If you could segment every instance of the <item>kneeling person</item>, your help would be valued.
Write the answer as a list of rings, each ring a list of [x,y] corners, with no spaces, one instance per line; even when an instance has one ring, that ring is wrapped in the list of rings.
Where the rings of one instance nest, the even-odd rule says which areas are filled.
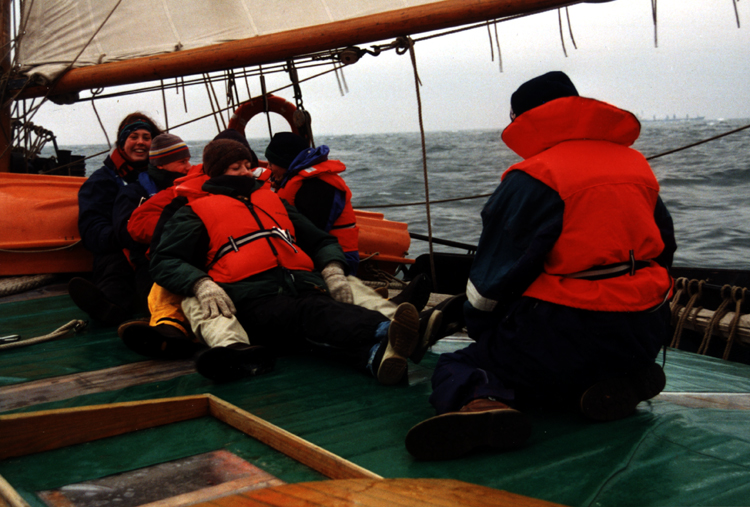
[[[352,297],[345,277],[347,265],[342,249],[334,237],[322,231],[251,175],[249,150],[236,141],[221,139],[208,143],[203,154],[203,170],[210,177],[203,186],[206,196],[190,202],[172,217],[152,255],[151,272],[156,282],[173,292],[185,296],[183,307],[193,330],[210,348],[198,356],[196,365],[199,373],[216,380],[230,380],[270,369],[277,354],[322,352],[335,355],[372,374],[383,384],[397,384],[407,371],[406,359],[413,354],[419,341],[419,314],[408,302],[400,306],[392,321],[377,312],[341,302]],[[252,346],[246,330],[252,335]]]

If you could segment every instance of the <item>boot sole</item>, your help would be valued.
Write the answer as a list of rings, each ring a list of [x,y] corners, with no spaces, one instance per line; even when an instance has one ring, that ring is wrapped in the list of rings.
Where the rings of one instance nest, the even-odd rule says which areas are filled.
[[[654,363],[647,368],[624,377],[611,378],[599,382],[587,390],[580,399],[580,406],[582,414],[592,420],[606,422],[622,419],[634,413],[639,403],[652,398],[660,393],[666,385],[666,378],[661,367]]]
[[[515,449],[522,447],[531,434],[531,421],[524,413],[507,408],[480,412],[453,412],[440,415],[424,421],[411,429],[407,435],[405,443],[408,452],[420,460],[444,460],[458,458],[476,449],[487,447],[501,451]]]
[[[419,339],[419,316],[414,306],[408,303],[403,303],[397,308],[388,330],[388,343],[377,372],[377,380],[384,385],[392,385],[401,381],[408,369],[406,358],[413,354]]]

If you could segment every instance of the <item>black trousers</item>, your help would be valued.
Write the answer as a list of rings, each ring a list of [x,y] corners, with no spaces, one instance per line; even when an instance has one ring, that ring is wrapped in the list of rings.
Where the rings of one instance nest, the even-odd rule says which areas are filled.
[[[258,298],[249,298],[235,303],[238,319],[247,332],[252,344],[260,344],[270,347],[279,355],[313,353],[350,362],[358,369],[365,369],[372,347],[382,341],[376,334],[378,327],[389,319],[377,312],[353,305],[337,302],[328,295],[317,292],[310,292],[297,296],[282,295]]]
[[[93,260],[92,281],[102,292],[109,302],[121,307],[128,313],[139,312],[147,310],[147,298],[153,282],[148,272],[148,266],[145,265],[134,270],[122,251],[95,255]]]

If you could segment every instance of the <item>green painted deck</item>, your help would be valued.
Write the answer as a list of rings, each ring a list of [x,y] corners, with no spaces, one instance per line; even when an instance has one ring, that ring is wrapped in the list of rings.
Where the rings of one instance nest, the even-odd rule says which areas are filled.
[[[570,506],[675,505],[747,505],[750,497],[750,411],[742,409],[750,394],[750,366],[669,349],[664,367],[668,381],[664,398],[641,404],[635,417],[607,424],[589,423],[577,414],[530,410],[535,431],[524,449],[506,453],[481,452],[450,462],[416,462],[406,451],[402,441],[411,426],[434,414],[427,400],[430,393],[430,376],[438,355],[429,352],[422,364],[410,368],[409,383],[389,388],[342,365],[301,357],[281,358],[272,373],[228,384],[215,384],[193,372],[187,362],[156,365],[179,370],[174,377],[129,387],[119,387],[113,374],[110,391],[106,381],[97,386],[105,391],[77,395],[89,385],[69,383],[70,397],[51,402],[34,397],[40,383],[55,377],[143,364],[143,358],[129,351],[120,341],[114,329],[91,324],[77,335],[34,346],[0,351],[0,404],[24,398],[25,407],[1,412],[6,413],[210,393],[386,478],[451,478]],[[200,419],[1,462],[0,473],[34,507],[42,506],[33,491],[45,490],[214,450],[227,449],[289,483],[322,479],[319,475],[214,419]],[[19,334],[24,338],[46,334],[73,319],[87,318],[66,295],[24,301],[0,301],[0,335]],[[736,393],[737,408],[727,409],[683,406],[684,393]]]

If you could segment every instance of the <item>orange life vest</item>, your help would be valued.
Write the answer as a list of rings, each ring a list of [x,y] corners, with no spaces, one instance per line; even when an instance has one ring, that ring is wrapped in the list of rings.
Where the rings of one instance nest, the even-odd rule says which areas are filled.
[[[582,108],[589,108],[591,113],[586,122],[574,122],[563,129],[565,138],[544,147],[545,135],[539,135],[532,141],[516,132],[506,137],[520,139],[523,147],[535,142],[541,151],[512,166],[504,173],[503,178],[511,171],[520,170],[549,186],[559,194],[564,203],[563,225],[561,235],[545,259],[544,270],[526,290],[523,295],[566,306],[597,311],[643,311],[662,303],[670,291],[673,282],[666,269],[653,261],[665,247],[654,219],[654,212],[659,190],[659,185],[646,159],[619,138],[637,138],[638,124],[637,119],[619,115],[623,111],[604,103],[577,97],[556,100],[527,112],[517,118],[521,130],[525,129],[522,119],[551,123],[557,118],[575,118]],[[602,279],[576,278],[577,274],[603,266],[621,265],[630,262],[634,268],[627,273]],[[595,130],[607,132],[614,131],[617,139],[612,140],[592,135]],[[558,129],[552,129],[552,136],[560,135]],[[505,131],[512,130],[513,123]]]
[[[229,283],[236,282],[278,266],[291,270],[313,271],[314,267],[313,260],[295,244],[294,227],[280,198],[265,187],[254,191],[247,203],[229,196],[212,194],[195,200],[188,204],[203,222],[207,229],[210,239],[210,244],[207,260],[207,272],[216,282]]]
[[[281,188],[277,190],[277,194],[294,206],[295,197],[305,180],[312,178],[317,178],[331,185],[341,191],[345,192],[345,205],[343,211],[335,221],[329,233],[336,237],[344,252],[358,251],[358,228],[353,208],[351,204],[352,193],[344,181],[338,174],[346,169],[345,165],[337,160],[328,160],[311,167],[301,170],[296,174]]]

